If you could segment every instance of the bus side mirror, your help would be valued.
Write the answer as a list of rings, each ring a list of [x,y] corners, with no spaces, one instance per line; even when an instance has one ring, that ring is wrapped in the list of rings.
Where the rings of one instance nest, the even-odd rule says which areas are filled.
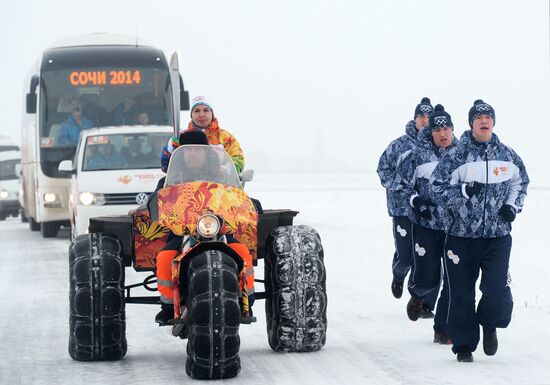
[[[77,171],[73,168],[73,164],[71,160],[64,160],[59,163],[58,170],[60,174],[75,174],[76,172]]]
[[[35,76],[32,76],[29,89],[29,93],[26,94],[26,112],[30,114],[32,114],[36,113],[37,107],[37,100],[36,87],[38,86],[39,82],[39,78],[37,75],[33,75]]]
[[[188,111],[190,108],[189,96],[188,91],[183,90],[181,91],[180,104],[180,110],[183,111]]]
[[[32,114],[36,113],[37,101],[37,97],[36,93],[27,93],[26,96],[26,111],[28,114]]]
[[[183,111],[187,111],[190,109],[189,94],[184,88],[183,80],[182,79],[181,74],[179,75],[180,91],[180,110]]]

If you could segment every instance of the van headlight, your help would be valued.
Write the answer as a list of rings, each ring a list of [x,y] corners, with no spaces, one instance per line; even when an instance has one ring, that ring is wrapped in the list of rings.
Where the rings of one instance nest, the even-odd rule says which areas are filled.
[[[9,194],[8,191],[4,190],[3,190],[1,191],[0,192],[0,198],[7,198]]]
[[[198,219],[197,226],[197,230],[199,234],[203,237],[207,238],[211,238],[215,236],[219,232],[220,228],[220,222],[216,216],[212,214],[205,214]]]
[[[104,205],[106,201],[104,195],[100,193],[81,192],[79,196],[79,199],[82,204],[86,206],[95,205]]]
[[[54,193],[45,193],[43,196],[44,202],[48,203],[52,203],[56,201],[57,199],[57,195]]]

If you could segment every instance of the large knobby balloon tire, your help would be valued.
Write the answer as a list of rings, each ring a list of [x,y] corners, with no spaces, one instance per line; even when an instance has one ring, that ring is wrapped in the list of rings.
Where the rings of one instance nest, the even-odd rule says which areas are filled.
[[[124,285],[125,275],[120,243],[116,238],[102,233],[83,234],[71,242],[69,250],[70,301],[69,338],[68,350],[71,357],[76,360],[87,361],[118,360],[123,358],[127,350],[125,312]]]
[[[190,263],[187,271],[188,285],[186,295],[190,318],[187,351],[186,373],[190,376],[197,379],[218,379],[235,377],[240,371],[240,361],[239,352],[240,344],[239,331],[240,319],[239,288],[237,274],[237,264],[232,258],[222,252],[215,250],[208,250],[194,257]]]
[[[323,250],[319,234],[312,227],[301,225],[299,226],[283,226],[275,229],[268,238],[265,262],[266,315],[268,340],[270,347],[276,351],[287,351],[300,352],[317,351],[324,346],[326,339],[327,321],[326,312],[327,306],[326,283],[326,272],[323,259]]]

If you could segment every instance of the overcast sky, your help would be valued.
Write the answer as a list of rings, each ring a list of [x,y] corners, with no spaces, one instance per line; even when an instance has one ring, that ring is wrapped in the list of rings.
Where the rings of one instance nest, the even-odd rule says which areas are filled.
[[[545,0],[514,1],[505,0],[327,1],[283,0],[157,1],[28,1],[12,2],[0,0],[0,40],[2,49],[0,105],[2,116],[0,134],[11,134],[18,138],[23,96],[23,78],[42,50],[65,36],[93,32],[136,34],[168,53],[179,50],[182,76],[192,95],[205,94],[215,100],[215,111],[221,126],[234,134],[243,146],[250,167],[259,172],[316,166],[325,169],[336,165],[350,171],[375,169],[380,155],[390,141],[403,133],[406,122],[412,118],[415,106],[424,95],[444,105],[453,118],[456,136],[468,128],[467,113],[475,99],[482,98],[496,110],[496,132],[503,141],[516,149],[529,168],[543,168],[550,129],[549,1]]]

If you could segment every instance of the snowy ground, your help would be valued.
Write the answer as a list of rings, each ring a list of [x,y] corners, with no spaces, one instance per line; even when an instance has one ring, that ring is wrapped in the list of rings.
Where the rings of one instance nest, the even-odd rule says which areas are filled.
[[[550,214],[550,182],[533,175],[524,213],[519,215],[514,225],[511,267],[515,305],[513,319],[508,329],[499,330],[499,352],[493,357],[484,356],[481,345],[474,354],[475,363],[457,363],[449,347],[433,344],[432,320],[408,321],[405,310],[407,293],[398,301],[390,293],[392,248],[391,223],[385,208],[385,195],[374,174],[357,175],[259,176],[246,186],[249,193],[262,201],[264,208],[292,208],[300,211],[295,223],[310,225],[318,229],[322,237],[328,274],[327,287],[329,297],[327,345],[320,351],[306,354],[275,353],[268,348],[263,303],[259,302],[254,307],[259,323],[241,326],[241,374],[227,383],[271,384],[550,384],[550,295],[547,284],[550,273],[550,256],[545,245],[548,241],[547,219]],[[176,384],[190,381],[185,372],[185,342],[170,336],[168,329],[158,327],[152,322],[158,307],[143,305],[127,305],[128,353],[122,361],[87,363],[72,361],[67,352],[68,326],[68,232],[62,231],[56,239],[45,240],[36,232],[30,232],[27,225],[14,218],[0,223],[0,265],[2,270],[0,309],[0,384]],[[136,283],[143,276],[127,269],[127,283]]]

